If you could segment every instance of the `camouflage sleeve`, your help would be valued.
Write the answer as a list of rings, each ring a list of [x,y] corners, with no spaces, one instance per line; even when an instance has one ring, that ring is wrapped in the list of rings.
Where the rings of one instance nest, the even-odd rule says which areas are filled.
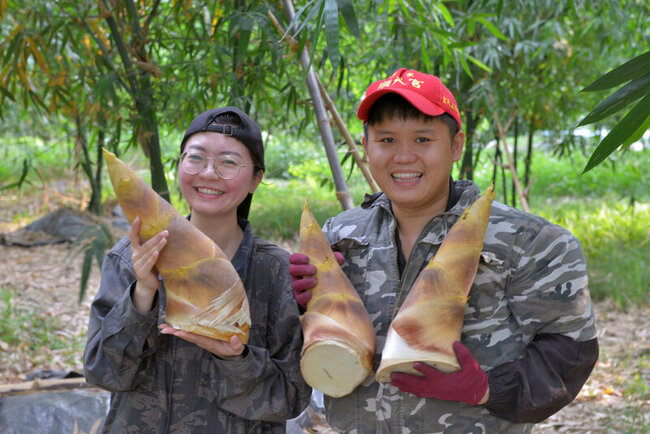
[[[496,367],[488,372],[491,396],[485,406],[495,415],[519,423],[541,421],[558,411],[574,399],[592,371],[598,357],[598,345],[595,332],[593,311],[588,289],[586,263],[579,241],[566,230],[554,225],[546,225],[534,237],[525,240],[525,244],[508,285],[509,304],[522,330],[526,346],[523,356],[513,361]]]
[[[595,337],[594,316],[589,293],[586,263],[579,241],[565,229],[548,223],[534,236],[530,238],[525,237],[519,242],[524,243],[518,262],[514,264],[514,271],[507,285],[507,293],[510,307],[526,337],[530,340],[538,334],[559,333],[578,341],[590,340]]]
[[[268,296],[268,310],[267,323],[261,327],[265,329],[266,346],[247,345],[248,352],[241,360],[229,361],[214,359],[226,381],[219,383],[218,403],[221,408],[243,418],[250,420],[281,421],[298,416],[309,404],[311,389],[303,380],[300,370],[300,354],[303,340],[297,305],[293,297],[287,259],[286,264],[276,261],[274,265],[264,267],[271,273],[256,281],[257,291],[271,292]]]
[[[503,364],[488,372],[490,396],[485,406],[495,416],[517,423],[539,423],[573,401],[588,378],[598,358],[598,344],[596,338],[583,342],[575,341],[567,336],[547,334],[537,336],[527,348],[523,357],[512,362]]]
[[[102,267],[100,288],[92,303],[89,321],[87,342],[84,353],[84,374],[87,381],[110,391],[122,391],[131,390],[138,385],[149,365],[148,356],[153,353],[158,341],[157,324],[157,306],[149,314],[143,315],[136,310],[131,299],[131,291],[134,285],[135,277],[131,264],[123,259],[124,255],[130,257],[129,245],[122,240],[107,256]]]

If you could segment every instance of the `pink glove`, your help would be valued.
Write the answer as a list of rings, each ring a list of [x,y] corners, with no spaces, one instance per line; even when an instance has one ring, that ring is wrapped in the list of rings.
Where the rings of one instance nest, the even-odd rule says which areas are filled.
[[[442,400],[464,402],[471,405],[476,405],[483,399],[488,388],[488,376],[480,367],[468,349],[459,342],[454,342],[452,346],[462,368],[458,372],[444,373],[424,363],[418,362],[413,363],[413,368],[422,373],[424,377],[405,373],[395,372],[391,373],[391,384],[404,392],[410,393],[422,398],[434,398]]]
[[[289,270],[292,280],[292,285],[295,299],[298,304],[304,308],[311,299],[311,290],[316,284],[317,280],[315,276],[316,272],[316,267],[309,263],[309,257],[301,253],[292,253],[289,259],[290,263]],[[335,251],[334,255],[339,265],[343,265],[345,259],[341,253]]]

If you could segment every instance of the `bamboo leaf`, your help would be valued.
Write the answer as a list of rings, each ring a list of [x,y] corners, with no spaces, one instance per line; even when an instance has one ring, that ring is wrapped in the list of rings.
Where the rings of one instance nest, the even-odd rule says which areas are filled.
[[[83,261],[82,266],[82,272],[80,280],[80,290],[78,302],[81,303],[85,294],[90,273],[92,262],[93,257],[91,251],[86,251]]]
[[[633,107],[630,111],[610,132],[600,143],[590,158],[585,168],[582,173],[584,174],[599,164],[611,154],[615,150],[627,141],[631,137],[635,135],[640,125],[645,124],[650,114],[650,95],[647,95]]]
[[[627,81],[643,76],[650,70],[650,51],[647,52],[636,57],[610,71],[581,90],[582,92],[605,90],[616,86]]]
[[[41,54],[38,50],[37,45],[34,41],[30,36],[26,36],[26,41],[37,63],[43,72],[47,75],[49,75],[47,66]]]
[[[492,35],[502,40],[506,41],[508,40],[506,36],[493,24],[490,22],[485,18],[481,16],[478,16],[477,19],[479,21],[483,24]]]
[[[7,98],[12,101],[15,101],[15,99],[13,95],[3,86],[5,85],[1,85],[0,88],[0,93],[1,93]]]
[[[595,109],[580,122],[578,126],[596,122],[613,114],[630,104],[634,101],[646,95],[650,94],[650,72],[643,77],[634,80],[621,88],[597,105]]]
[[[336,0],[326,0],[324,10],[324,18],[326,41],[330,60],[334,69],[337,71],[340,60],[339,39],[338,5]]]
[[[444,3],[440,2],[437,7],[443,17],[452,28],[455,26],[452,15],[451,14],[449,10],[444,4]]]
[[[30,166],[29,162],[27,158],[23,158],[23,166],[21,175],[18,181],[14,182],[5,186],[0,187],[0,190],[5,190],[10,189],[16,187],[20,188],[25,180]]]
[[[423,37],[420,44],[421,46],[421,54],[424,65],[426,70],[430,70],[431,68],[431,59],[429,55],[429,48],[425,38]]]
[[[469,21],[468,19],[467,31],[468,35],[470,38],[473,37],[475,31],[476,23],[476,19],[475,21],[474,17],[470,17]]]
[[[299,21],[300,17],[305,10],[317,0],[311,0],[306,4],[302,7],[296,11],[289,24],[287,27],[287,31],[288,30],[294,27]],[[298,33],[300,29],[297,29],[294,35]]]
[[[295,30],[294,36],[299,34],[300,32],[314,16],[319,13],[321,6],[321,0],[314,1],[310,1],[301,11],[301,12],[305,10],[309,5],[314,5],[309,11],[307,15],[296,31]],[[291,21],[297,20],[298,14],[297,13]]]
[[[459,56],[458,59],[459,62],[464,71],[469,75],[467,76],[473,77],[473,75],[471,71],[471,69],[467,63],[467,62],[463,56]]]
[[[351,0],[339,0],[339,6],[341,13],[348,28],[352,34],[356,39],[360,41],[361,39],[358,22],[355,11],[350,1]]]
[[[633,143],[641,139],[646,131],[650,128],[650,115],[642,124],[641,123],[635,132],[620,146],[623,148],[627,148]]]
[[[4,50],[5,45],[7,44],[14,39],[14,37],[25,27],[21,24],[18,24],[12,31],[6,39],[1,42],[0,43],[0,51]]]
[[[465,57],[471,61],[473,63],[479,67],[487,72],[491,73],[492,72],[491,68],[490,68],[481,61],[478,59],[468,54],[463,53],[463,57]],[[472,76],[474,75],[470,74],[468,75]]]

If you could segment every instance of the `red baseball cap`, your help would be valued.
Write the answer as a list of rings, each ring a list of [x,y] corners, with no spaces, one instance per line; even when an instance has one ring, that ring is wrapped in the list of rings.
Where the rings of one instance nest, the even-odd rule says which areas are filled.
[[[382,96],[388,93],[395,93],[402,96],[421,112],[430,116],[438,116],[444,113],[451,115],[457,122],[460,130],[462,128],[459,110],[453,95],[437,76],[422,73],[415,70],[409,70],[405,68],[401,68],[388,77],[374,82],[368,87],[366,94],[357,111],[358,118],[363,121],[367,121],[371,106]]]

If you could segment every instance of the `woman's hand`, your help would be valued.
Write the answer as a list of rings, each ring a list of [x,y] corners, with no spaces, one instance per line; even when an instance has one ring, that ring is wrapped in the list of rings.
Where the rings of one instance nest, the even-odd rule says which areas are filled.
[[[212,353],[218,357],[225,360],[235,360],[240,359],[244,350],[244,346],[236,335],[232,336],[230,341],[224,341],[176,329],[167,324],[160,324],[161,333],[173,335],[195,344],[200,347]]]
[[[167,230],[162,231],[144,243],[141,242],[138,234],[141,226],[141,221],[139,217],[135,217],[129,235],[131,246],[133,267],[137,280],[137,282],[133,296],[133,303],[137,310],[142,313],[146,313],[150,311],[153,304],[153,300],[159,284],[158,274],[155,269],[155,264],[162,250],[165,246],[167,242],[168,234]]]

